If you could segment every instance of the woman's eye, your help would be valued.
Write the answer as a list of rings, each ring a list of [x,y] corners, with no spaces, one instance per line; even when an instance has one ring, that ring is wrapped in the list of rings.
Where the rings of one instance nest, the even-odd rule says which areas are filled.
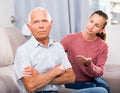
[[[94,25],[98,28],[100,28],[100,26],[98,24]]]

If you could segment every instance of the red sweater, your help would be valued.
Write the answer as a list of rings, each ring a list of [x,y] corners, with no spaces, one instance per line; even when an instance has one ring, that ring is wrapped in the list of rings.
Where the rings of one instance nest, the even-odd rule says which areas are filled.
[[[74,34],[70,34],[65,37],[61,42],[64,48],[68,55],[69,60],[71,64],[73,67],[73,69],[76,75],[76,81],[89,81],[96,77],[99,77],[103,75],[104,66],[107,59],[108,51],[108,47],[106,43],[100,38],[98,38],[94,41],[90,42],[86,41],[82,35],[82,33],[81,32]],[[90,66],[87,67],[76,58],[77,55],[82,55],[86,57],[90,57],[92,58],[92,62]]]

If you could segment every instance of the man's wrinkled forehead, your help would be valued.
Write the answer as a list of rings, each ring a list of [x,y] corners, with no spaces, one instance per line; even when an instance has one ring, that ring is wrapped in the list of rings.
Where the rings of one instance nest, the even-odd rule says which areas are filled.
[[[51,17],[48,11],[43,8],[37,8],[33,9],[29,15],[29,20],[28,18],[29,22],[30,22],[33,16],[38,15],[36,16],[40,16],[42,14],[47,17],[48,21],[51,21]]]

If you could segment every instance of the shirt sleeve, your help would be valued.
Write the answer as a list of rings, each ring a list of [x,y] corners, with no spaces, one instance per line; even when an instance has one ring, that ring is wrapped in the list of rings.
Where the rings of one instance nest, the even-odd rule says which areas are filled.
[[[28,56],[28,55],[26,51],[18,48],[16,54],[14,62],[14,69],[16,73],[17,77],[17,79],[21,79],[23,76],[23,71],[26,66],[31,66],[29,62],[30,62]]]
[[[72,68],[72,67],[68,59],[67,55],[64,50],[63,46],[60,44],[60,49],[59,47],[60,51],[61,59],[62,65],[63,65],[65,69]]]

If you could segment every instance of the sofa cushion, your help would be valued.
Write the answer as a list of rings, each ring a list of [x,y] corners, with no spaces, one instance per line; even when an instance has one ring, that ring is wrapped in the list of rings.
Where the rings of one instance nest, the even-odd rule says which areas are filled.
[[[8,76],[13,79],[14,83],[16,83],[17,86],[16,76],[15,72],[13,68],[13,65],[9,65],[11,66],[4,67],[0,67],[0,77],[4,76]]]
[[[8,76],[0,76],[0,93],[19,93],[19,90],[15,83],[14,84],[13,79]]]
[[[106,64],[105,70],[103,76],[104,79],[106,80],[110,87],[111,91],[111,93],[120,93],[120,88],[118,88],[120,85],[120,65],[115,64],[117,65],[111,64],[107,65]]]
[[[0,26],[0,67],[7,66],[11,64],[12,64],[13,59],[13,55],[12,48],[10,43],[9,38],[6,32],[6,29],[5,28],[1,28]]]
[[[14,27],[10,27],[6,28],[0,27],[0,67],[3,67],[8,66],[12,64],[13,64],[15,54],[17,47],[18,47],[26,41],[26,39],[22,33],[16,28]]]
[[[16,50],[19,46],[25,42],[26,42],[27,39],[26,39],[19,29],[18,29],[14,27],[13,28],[11,27],[7,27],[6,29],[10,42],[12,48],[13,56],[14,58],[16,51]]]

